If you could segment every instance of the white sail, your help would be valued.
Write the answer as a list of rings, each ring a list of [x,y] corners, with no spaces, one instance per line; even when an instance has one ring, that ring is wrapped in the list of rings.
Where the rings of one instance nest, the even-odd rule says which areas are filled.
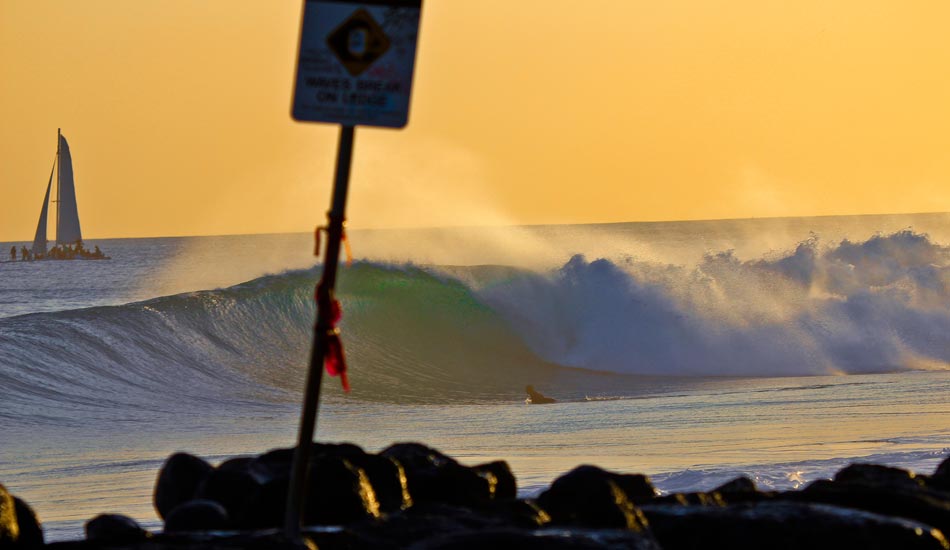
[[[71,157],[69,147],[64,136],[60,135],[59,173],[58,210],[56,241],[58,245],[73,244],[82,240],[74,183]]]
[[[32,248],[32,253],[37,256],[44,255],[47,253],[47,218],[49,201],[52,184],[53,172],[51,172],[50,178],[44,199]]]

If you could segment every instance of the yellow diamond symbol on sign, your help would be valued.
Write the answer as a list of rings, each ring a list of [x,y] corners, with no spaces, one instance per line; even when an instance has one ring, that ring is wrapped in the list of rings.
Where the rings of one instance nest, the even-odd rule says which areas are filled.
[[[366,9],[360,8],[332,32],[327,39],[328,46],[352,76],[358,76],[363,72],[385,53],[390,48],[390,41],[382,28]]]

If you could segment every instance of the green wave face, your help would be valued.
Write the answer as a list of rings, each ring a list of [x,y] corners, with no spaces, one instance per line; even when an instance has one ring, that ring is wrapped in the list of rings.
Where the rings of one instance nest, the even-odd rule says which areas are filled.
[[[341,273],[338,296],[343,307],[343,335],[351,368],[354,392],[377,398],[417,401],[434,401],[486,399],[521,395],[524,386],[540,378],[550,377],[556,369],[533,354],[499,315],[476,298],[471,289],[454,278],[441,277],[414,267],[385,267],[369,264],[359,264]]]

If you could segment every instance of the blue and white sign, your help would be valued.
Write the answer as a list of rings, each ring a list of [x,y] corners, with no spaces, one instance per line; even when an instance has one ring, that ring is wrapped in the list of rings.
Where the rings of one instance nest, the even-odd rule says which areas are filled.
[[[362,125],[401,128],[407,125],[422,0],[365,0],[361,2],[321,0],[305,0],[300,39],[292,117],[299,121],[336,123],[349,126]]]

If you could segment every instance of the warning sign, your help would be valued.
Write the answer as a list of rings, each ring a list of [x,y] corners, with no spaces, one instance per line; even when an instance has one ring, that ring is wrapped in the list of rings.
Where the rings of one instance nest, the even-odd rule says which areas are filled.
[[[361,2],[318,0],[305,0],[292,115],[295,120],[336,123],[350,126],[363,125],[402,128],[407,122],[422,0],[368,0]]]

